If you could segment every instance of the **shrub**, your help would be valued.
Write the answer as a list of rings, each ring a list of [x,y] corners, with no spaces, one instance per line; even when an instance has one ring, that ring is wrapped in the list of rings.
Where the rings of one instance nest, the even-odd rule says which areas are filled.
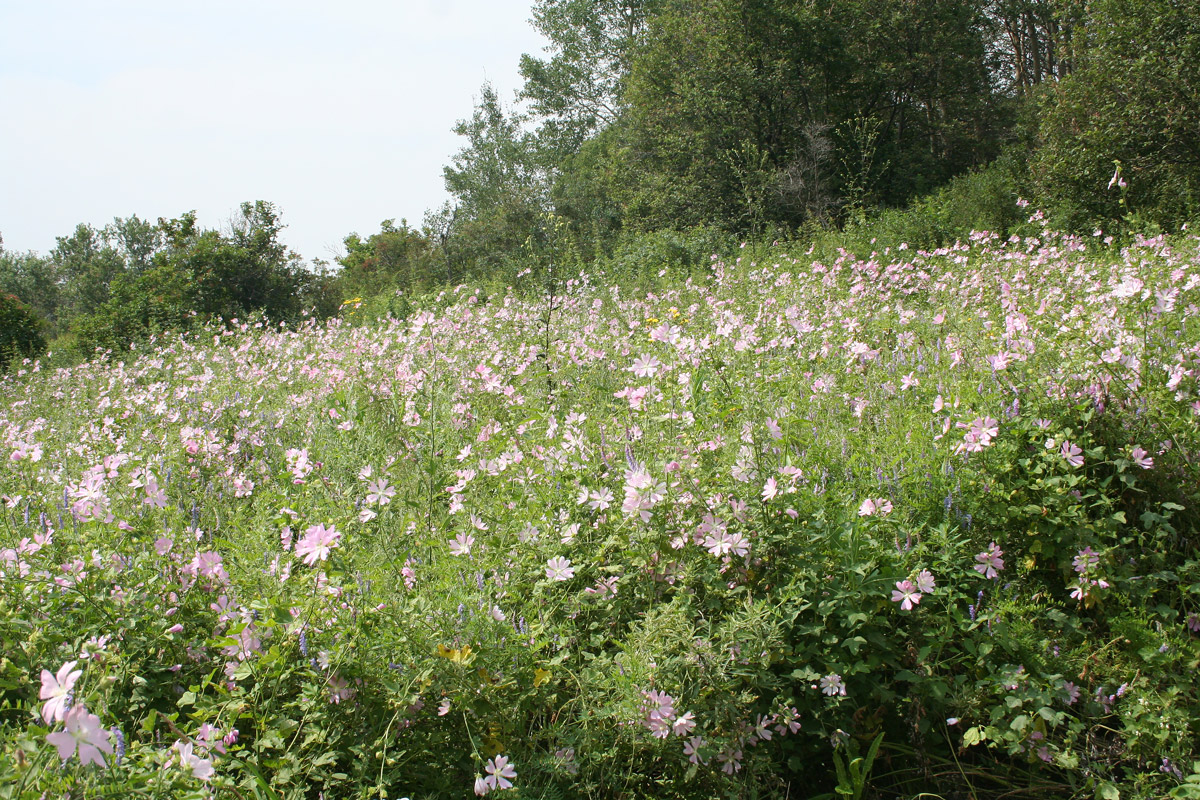
[[[0,294],[0,372],[7,370],[10,364],[20,359],[36,357],[46,350],[46,342],[41,329],[41,324],[30,307],[21,302],[14,294]]]

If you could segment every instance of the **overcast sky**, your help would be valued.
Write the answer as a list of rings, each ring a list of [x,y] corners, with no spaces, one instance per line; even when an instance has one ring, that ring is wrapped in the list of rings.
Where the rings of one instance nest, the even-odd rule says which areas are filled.
[[[464,142],[450,131],[456,120],[469,117],[483,81],[491,81],[508,102],[521,84],[517,68],[521,53],[541,54],[545,42],[529,23],[532,0],[253,0],[188,2],[0,0],[0,235],[7,250],[47,252],[80,221],[101,227],[117,216],[174,217],[194,208],[203,227],[219,227],[243,201],[270,200],[282,210],[285,243],[307,258],[334,258],[348,232],[372,233],[389,217],[419,225],[425,211],[446,201],[441,169]]]

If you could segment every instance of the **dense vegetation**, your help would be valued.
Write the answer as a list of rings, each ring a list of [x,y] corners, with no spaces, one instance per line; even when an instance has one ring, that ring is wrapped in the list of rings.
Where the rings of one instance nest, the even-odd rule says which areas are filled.
[[[270,202],[246,203],[222,230],[202,230],[195,216],[80,226],[47,255],[0,251],[0,437],[0,798],[454,798],[501,791],[514,798],[1200,798],[1200,243],[1187,226],[1200,206],[1200,13],[1172,0],[875,0],[540,0],[533,21],[552,43],[544,58],[525,56],[518,111],[485,86],[445,179],[455,200],[414,227],[388,219],[375,234],[349,234],[337,265],[307,264],[279,243],[283,224]]]
[[[282,329],[257,323],[166,338],[144,353],[8,378],[0,388],[0,797],[456,798],[505,790],[513,797],[905,797],[1199,797],[1200,641],[1200,432],[1200,238],[1140,239],[1124,247],[1045,231],[1004,241],[991,233],[939,251],[819,252],[747,247],[637,293],[586,275],[561,275],[557,294],[531,300],[461,288],[387,323]]]
[[[575,266],[611,271],[645,254],[655,261],[695,266],[732,237],[782,240],[849,228],[927,248],[950,243],[976,229],[1008,233],[1026,220],[1015,202],[1029,200],[1059,230],[1090,233],[1094,227],[1148,233],[1176,230],[1200,210],[1200,19],[1191,3],[1168,0],[778,0],[538,0],[532,21],[551,43],[546,54],[520,60],[525,82],[514,109],[485,84],[472,115],[457,126],[465,145],[444,172],[453,201],[428,213],[420,229],[388,220],[373,235],[350,234],[338,265],[307,264],[278,244],[282,223],[271,203],[247,203],[223,231],[201,231],[190,213],[173,220],[118,219],[99,229],[83,223],[47,256],[0,251],[0,289],[33,308],[59,363],[147,341],[160,332],[260,312],[273,321],[328,316],[344,301],[400,311],[413,295],[470,280],[503,287],[544,266],[551,251]]]

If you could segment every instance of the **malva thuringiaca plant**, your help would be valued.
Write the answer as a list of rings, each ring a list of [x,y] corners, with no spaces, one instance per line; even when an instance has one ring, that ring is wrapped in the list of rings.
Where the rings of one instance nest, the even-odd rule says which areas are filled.
[[[495,793],[514,798],[874,797],[1199,797],[1200,537],[1200,270],[1196,237],[1136,239],[1123,246],[1042,231],[1036,238],[985,234],[931,253],[891,246],[866,255],[752,246],[713,260],[707,279],[671,279],[637,295],[583,275],[558,287],[551,316],[537,299],[460,288],[430,297],[408,318],[285,329],[245,322],[56,371],[30,361],[0,386],[0,798],[457,798]]]

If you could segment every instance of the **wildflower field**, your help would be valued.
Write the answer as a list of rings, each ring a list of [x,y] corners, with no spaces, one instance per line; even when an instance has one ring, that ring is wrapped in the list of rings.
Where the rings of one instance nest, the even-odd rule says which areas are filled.
[[[59,370],[29,362],[0,386],[0,798],[457,798],[495,793],[512,798],[1200,797],[1200,560],[1200,240],[1186,235],[1115,243],[1043,232],[1034,239],[985,234],[933,253],[893,246],[868,255],[757,245],[715,257],[705,275],[663,276],[651,292],[578,277],[546,293],[443,292],[402,318],[283,329],[248,322]]]

